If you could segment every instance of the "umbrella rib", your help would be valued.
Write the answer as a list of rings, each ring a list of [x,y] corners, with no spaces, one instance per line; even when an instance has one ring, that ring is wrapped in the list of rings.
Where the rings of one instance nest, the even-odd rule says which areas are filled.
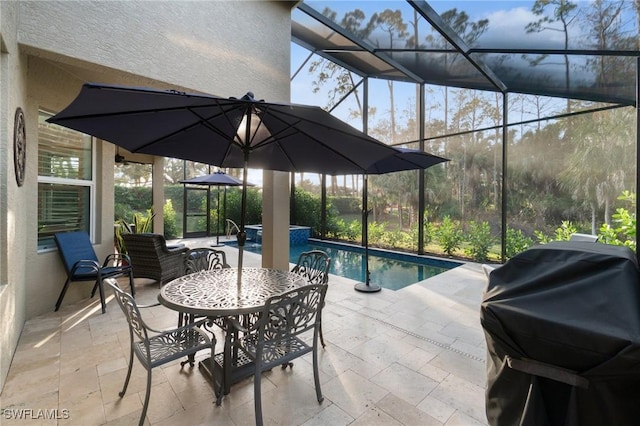
[[[240,106],[236,105],[232,105],[233,107],[227,110],[222,107],[218,102],[218,107],[220,107],[220,114],[215,114],[209,117],[205,117],[194,110],[200,107],[192,108],[188,108],[189,111],[198,118],[200,119],[200,123],[196,123],[193,125],[201,124],[208,128],[219,135],[227,139],[231,143],[235,144],[242,148],[244,148],[243,144],[236,141],[236,137],[239,141],[241,139],[237,130],[236,133],[231,139],[228,135],[221,131],[216,127],[210,124],[209,121],[213,118],[220,116],[224,116],[228,123],[233,127],[237,127],[235,123],[228,117],[228,112],[235,110],[240,109]],[[246,106],[242,106],[245,111],[241,116],[246,116]]]
[[[201,121],[182,127],[172,132],[161,137],[146,142],[130,152],[134,153],[139,152],[149,146],[167,139],[175,135],[200,125],[203,125],[226,139],[231,143],[236,143],[232,140],[229,140],[228,136],[206,121],[223,114],[226,116],[226,111],[216,102],[222,111],[207,118],[205,118],[194,111],[195,109],[208,108],[212,106],[211,104],[205,105],[201,105],[194,107],[186,107],[182,106],[176,107],[156,108],[132,111],[77,115],[56,118],[56,121],[61,124],[66,121],[71,121],[80,119],[103,118],[114,117],[133,116],[137,115],[185,110],[189,111]]]
[[[70,116],[64,117],[56,117],[56,121],[61,122],[82,119],[102,118],[115,117],[128,116],[153,113],[176,111],[183,110],[186,108],[183,106],[176,106],[178,107],[154,108],[144,109],[132,111],[126,111],[108,112],[102,113],[82,114],[78,114]],[[200,106],[198,107],[206,107],[210,105]]]
[[[123,111],[99,113],[83,114],[76,114],[71,116],[55,118],[58,121],[66,121],[80,119],[85,119],[107,117],[118,116],[122,116],[153,113],[164,112],[179,110],[183,110],[188,107],[182,105],[180,106],[176,106],[161,108],[156,107],[129,111]],[[209,100],[215,102],[216,106],[220,106],[218,99],[210,96],[188,94],[180,92],[168,92],[166,93],[162,92],[158,95],[172,97],[176,96],[199,99]],[[210,107],[211,103],[204,105],[197,105],[196,108],[203,108]]]
[[[235,144],[242,147],[242,145],[237,143],[234,138],[230,138],[216,127],[210,124],[208,121],[219,116],[224,116],[229,124],[233,124],[227,115],[228,111],[221,106],[217,100],[215,100],[216,106],[220,108],[220,112],[207,117],[204,116],[196,112],[197,109],[211,107],[212,105],[189,107],[182,107],[178,109],[186,110],[192,113],[199,121],[183,127],[161,137],[147,142],[136,149],[135,151],[140,151],[148,146],[170,138],[177,134],[199,126],[203,126],[222,137],[224,139],[230,144]],[[229,109],[229,111],[236,109],[235,106]]]
[[[371,141],[380,145],[389,146],[364,133],[362,133],[363,136],[347,132],[347,131],[326,125],[317,121],[306,118],[305,121],[312,124],[322,127],[329,128],[333,131],[338,132],[345,135],[353,138],[357,138],[363,140]],[[298,119],[299,116],[285,111],[277,110],[277,113],[281,115]],[[345,125],[349,125],[345,122],[343,122],[336,117],[328,113],[333,118]],[[278,119],[287,125],[286,121],[285,121],[275,115],[271,116]],[[303,120],[298,120],[299,123]]]
[[[212,102],[204,105],[184,106],[185,105],[160,108],[156,107],[131,111],[125,111],[85,114],[76,114],[72,116],[64,117],[59,117],[55,120],[59,123],[83,119],[118,117],[152,114],[184,110],[189,111],[201,121],[180,128],[159,138],[148,141],[131,151],[134,153],[142,151],[150,145],[160,142],[180,133],[198,126],[203,125],[228,141],[237,145],[242,146],[212,125],[207,121],[222,115],[227,116],[227,112],[237,108],[237,104],[224,105],[219,101],[227,101],[227,99],[211,97],[205,95],[191,94],[175,91],[170,92],[161,92],[157,94],[163,96],[176,96],[207,100]],[[195,110],[214,107],[219,108],[219,112],[208,117],[203,116]],[[227,118],[227,121],[233,125],[232,121]],[[115,88],[107,88],[111,91]],[[141,93],[147,91],[139,90]]]
[[[175,151],[188,136],[199,137],[203,144],[208,140],[219,145],[215,155],[208,159],[209,164],[221,165],[230,154],[236,155],[234,145],[248,158],[250,153],[274,143],[282,162],[291,172],[310,167],[314,171],[326,169],[325,173],[363,173],[376,162],[371,158],[377,158],[388,152],[390,156],[395,152],[394,148],[352,127],[319,107],[289,104],[276,104],[252,100],[216,97],[204,94],[190,94],[173,91],[154,92],[132,88],[133,92],[150,93],[151,97],[136,95],[120,99],[113,95],[102,98],[96,93],[86,96],[78,104],[104,101],[110,103],[112,109],[122,105],[125,111],[82,114],[58,118],[57,122],[63,125],[75,121],[94,120],[105,125],[119,117],[128,118],[125,122],[138,122],[140,127],[167,117],[168,123],[156,132],[150,131],[130,143],[129,151],[154,153],[159,151],[152,145],[165,144]],[[307,150],[306,146],[300,146],[299,142],[305,140],[312,152],[323,149],[329,158],[335,159],[335,165],[317,166],[313,161],[298,165],[294,162],[296,150]],[[342,145],[357,146],[359,142],[371,143],[371,155],[359,155],[351,149],[343,149]],[[102,132],[106,141],[111,137],[120,137],[119,133]],[[126,104],[140,104],[144,109],[132,110]],[[170,115],[174,112],[181,112],[172,123]],[[248,131],[252,114],[256,114],[252,128]],[[166,102],[174,102],[180,105],[161,106]],[[248,128],[238,129],[240,123],[246,124]],[[157,101],[159,107],[148,107]],[[116,88],[105,87],[105,90],[120,90]],[[243,138],[244,131],[249,133]]]
[[[257,145],[255,148],[275,142],[275,136],[285,132],[289,129],[293,128],[298,132],[302,134],[336,154],[340,157],[343,158],[353,165],[365,172],[366,168],[362,166],[349,157],[336,150],[309,133],[296,126],[299,123],[303,121],[296,116],[278,110],[279,113],[296,119],[296,123],[288,123],[276,115],[272,114],[271,117],[280,121],[288,127],[272,136],[273,141],[267,142],[263,142]],[[358,135],[354,135],[331,127],[332,130],[337,131],[351,137],[355,137],[362,140],[370,140],[394,151],[394,148],[383,143],[376,141],[368,136],[365,138]],[[327,126],[311,120],[306,121],[326,128]],[[291,162],[291,159],[285,151],[284,154]],[[294,135],[289,135],[284,138],[289,137],[296,136]]]
[[[307,132],[302,131],[295,125],[303,121],[298,115],[277,109],[276,108],[274,113],[269,116],[278,120],[290,128],[294,128],[305,135],[310,136]],[[305,118],[305,122],[313,124],[320,127],[329,128],[333,131],[338,132],[352,138],[357,138],[363,140],[368,140],[381,145],[389,146],[376,140],[368,135],[363,133],[364,136],[356,135],[337,128],[328,126],[315,120]],[[261,117],[272,109],[272,105],[256,103],[260,108],[264,110],[263,114],[258,114],[261,118],[261,126],[264,121]],[[277,114],[293,118],[297,121],[291,123],[287,122],[278,116]],[[275,137],[265,139],[270,142],[261,142],[256,146],[262,146],[275,141]],[[286,131],[286,128],[275,134],[276,136]],[[331,116],[337,120],[337,117]],[[282,105],[274,105],[278,107]]]

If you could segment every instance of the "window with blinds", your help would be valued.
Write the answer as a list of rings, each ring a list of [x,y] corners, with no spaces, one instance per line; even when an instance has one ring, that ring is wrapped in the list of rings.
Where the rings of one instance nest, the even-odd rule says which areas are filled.
[[[53,235],[57,232],[84,230],[91,235],[91,217],[92,197],[94,192],[93,151],[92,137],[45,121],[52,115],[40,110],[38,133],[38,250],[54,247]]]

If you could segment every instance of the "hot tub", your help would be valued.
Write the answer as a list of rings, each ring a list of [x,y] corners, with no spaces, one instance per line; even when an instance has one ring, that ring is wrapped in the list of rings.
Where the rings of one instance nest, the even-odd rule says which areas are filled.
[[[289,236],[290,246],[306,244],[311,235],[311,228],[306,226],[290,225],[289,230]],[[257,243],[261,244],[262,240],[262,225],[246,225],[245,230],[247,235],[247,239]]]

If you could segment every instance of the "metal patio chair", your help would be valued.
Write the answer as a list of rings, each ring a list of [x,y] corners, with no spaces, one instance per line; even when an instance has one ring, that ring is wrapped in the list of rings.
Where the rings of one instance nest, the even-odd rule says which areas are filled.
[[[188,250],[185,255],[185,260],[184,273],[189,274],[201,271],[228,268],[230,267],[226,259],[226,254],[224,251],[211,248],[194,248]],[[178,325],[182,326],[189,322],[193,322],[197,317],[196,315],[179,312],[178,319]]]
[[[69,286],[72,281],[96,281],[90,296],[94,297],[96,290],[99,290],[102,312],[106,313],[106,306],[103,283],[104,279],[128,275],[131,289],[131,294],[135,297],[135,288],[133,274],[129,257],[124,254],[113,253],[107,256],[104,261],[100,264],[87,232],[81,231],[54,233],[54,239],[67,274],[67,278],[55,305],[55,311],[58,311]]]
[[[329,280],[330,258],[326,252],[319,250],[311,250],[300,254],[296,265],[292,268],[291,272],[304,276],[310,284],[320,284],[327,285]],[[326,346],[323,337],[321,323],[320,325],[319,334],[321,343],[324,348]]]
[[[115,280],[107,280],[108,285],[113,289],[115,297],[125,316],[129,325],[130,343],[130,354],[127,375],[122,389],[119,393],[120,398],[124,396],[131,376],[134,354],[147,371],[147,380],[145,397],[139,423],[142,426],[144,422],[149,403],[152,378],[152,369],[185,356],[189,357],[188,361],[182,362],[181,368],[188,362],[193,367],[195,353],[201,350],[210,350],[212,361],[215,349],[215,337],[211,338],[201,328],[207,320],[204,320],[171,330],[156,330],[148,326],[141,317],[140,308],[146,308],[160,305],[137,305],[132,296],[122,291]]]
[[[193,248],[186,252],[185,263],[185,274],[206,270],[227,268],[231,266],[226,261],[226,254],[224,251],[211,248]]]
[[[254,362],[254,398],[256,425],[262,425],[261,382],[262,372],[270,370],[280,364],[284,370],[288,366],[293,368],[293,360],[312,351],[315,388],[318,402],[323,401],[319,376],[317,346],[320,324],[320,310],[323,303],[327,288],[326,284],[312,284],[289,291],[281,295],[272,297],[268,299],[256,322],[247,328],[242,325],[234,318],[227,319],[233,328],[239,332],[243,333],[243,337],[238,341],[236,347]],[[312,332],[313,336],[309,344],[302,334]]]

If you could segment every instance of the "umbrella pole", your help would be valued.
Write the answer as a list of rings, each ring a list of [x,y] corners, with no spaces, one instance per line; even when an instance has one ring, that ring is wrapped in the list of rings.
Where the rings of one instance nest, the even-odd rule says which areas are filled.
[[[217,213],[216,234],[216,247],[220,246],[219,240],[219,236],[220,214],[220,188],[218,185],[217,190]]]
[[[365,279],[364,283],[356,283],[354,287],[356,291],[365,292],[377,292],[381,290],[380,285],[370,283],[370,277],[368,253],[368,217],[369,213],[368,206],[368,176],[366,173],[363,177],[363,211],[362,215],[363,227],[363,240],[365,248],[364,258],[365,256]]]
[[[225,229],[226,231],[227,222],[226,224],[227,208],[227,186],[225,186],[224,189],[224,193],[223,200],[224,204],[223,215],[225,219]],[[226,233],[225,236],[226,238]]]
[[[243,263],[243,252],[246,239],[245,225],[247,192],[247,185],[248,163],[249,152],[245,149],[244,156],[243,181],[242,189],[241,206],[240,228],[237,234],[237,239],[239,252],[238,257],[238,291],[240,294],[241,288],[241,279]]]

